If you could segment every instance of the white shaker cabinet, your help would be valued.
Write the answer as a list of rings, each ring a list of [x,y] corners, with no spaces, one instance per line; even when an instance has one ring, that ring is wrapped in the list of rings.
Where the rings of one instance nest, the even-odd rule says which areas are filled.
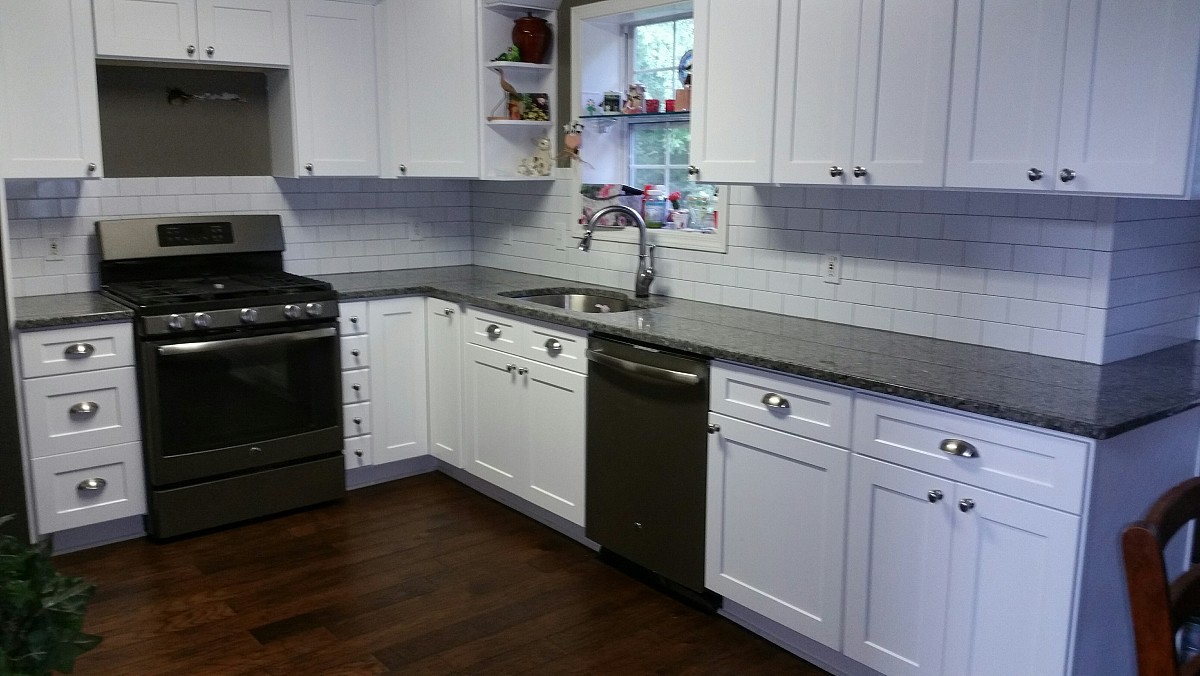
[[[370,387],[372,399],[372,460],[376,465],[428,454],[428,430],[426,388],[425,301],[421,296],[368,301],[368,318],[370,345]]]
[[[376,6],[333,0],[293,0],[291,6],[293,66],[291,72],[295,142],[295,165],[290,173],[299,176],[378,176],[380,172],[380,149],[376,87]]]
[[[462,334],[463,314],[461,304],[428,297],[426,301],[426,350],[427,354],[429,450],[436,458],[456,467],[462,467],[463,408],[462,399],[463,338]]]
[[[776,92],[774,178],[775,182],[844,185],[941,186],[943,178],[946,121],[949,101],[955,3],[950,0],[802,0],[781,3],[779,46],[779,77]]]
[[[691,133],[690,156],[694,178],[705,182],[770,183],[771,175],[774,112],[770,103],[775,86],[777,30],[780,8],[779,0],[746,0],[734,3],[717,0],[694,0],[694,54],[692,80]]]
[[[96,54],[101,57],[206,63],[235,63],[286,67],[290,62],[288,2],[284,0],[94,0],[96,43]]]
[[[386,59],[381,76],[388,84],[384,92],[385,138],[390,137],[391,156],[383,172],[384,176],[417,177],[478,177],[480,173],[480,131],[478,94],[479,62],[478,41],[479,3],[474,0],[393,0],[386,4]]]
[[[86,0],[39,0],[35,2],[0,2],[0,83],[4,91],[0,104],[0,174],[8,178],[86,178],[102,176],[101,142],[90,3]]]

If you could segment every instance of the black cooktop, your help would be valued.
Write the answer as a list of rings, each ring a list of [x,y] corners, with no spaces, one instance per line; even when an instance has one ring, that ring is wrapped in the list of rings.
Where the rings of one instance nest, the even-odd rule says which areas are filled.
[[[329,283],[284,272],[259,272],[172,279],[160,279],[112,282],[103,285],[102,289],[114,297],[143,308],[159,308],[188,303],[207,301],[216,303],[249,298],[265,298],[278,296],[281,303],[285,300],[284,296],[315,291],[327,291],[332,288]]]

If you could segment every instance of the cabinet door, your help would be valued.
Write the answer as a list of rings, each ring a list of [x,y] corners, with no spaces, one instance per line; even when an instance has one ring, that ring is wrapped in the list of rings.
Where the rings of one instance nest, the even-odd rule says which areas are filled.
[[[866,169],[865,177],[849,179],[853,185],[942,186],[944,170],[955,9],[954,0],[864,0],[858,65],[853,164]]]
[[[87,0],[46,0],[35,2],[0,2],[0,81],[4,94],[0,98],[0,174],[8,178],[71,178],[102,176],[99,119],[90,6]]]
[[[1200,4],[1190,0],[1148,0],[1139,3],[1122,0],[1076,0],[1071,3],[1059,141],[1058,170],[1073,170],[1077,176],[1068,183],[1054,177],[1058,190],[1173,195],[1184,195],[1187,187],[1200,41]]]
[[[331,0],[294,0],[291,5],[292,17],[293,63],[292,72],[297,160],[296,174],[303,176],[379,176],[379,135],[377,122],[376,77],[376,56],[373,5]]]
[[[458,304],[431,298],[426,300],[427,345],[430,451],[435,457],[457,467],[464,466],[461,451],[463,431],[462,379],[462,353],[464,338],[462,334],[462,311]]]
[[[522,424],[527,433],[528,462],[525,474],[527,481],[522,495],[532,502],[581,526],[585,523],[585,455],[586,375],[525,360],[520,360],[519,365],[520,384],[524,389],[524,416]]]
[[[841,0],[802,0],[782,3],[780,22],[779,68],[775,108],[774,180],[781,183],[846,184],[852,181],[849,165],[852,149],[861,3]],[[843,171],[830,170],[839,166]]]
[[[852,457],[847,545],[845,626],[843,651],[847,656],[890,676],[941,676],[952,528],[954,484],[943,479],[857,455]]]
[[[713,413],[710,418],[721,430],[708,438],[705,586],[763,615],[836,650],[840,648],[841,632],[844,549],[849,451]]]
[[[284,66],[290,65],[290,39],[288,5],[287,0],[197,0],[198,59],[202,62],[214,61]]]
[[[952,90],[945,182],[947,186],[1010,189],[1053,189],[1056,182],[1055,158],[1069,0],[1021,0],[1005,2],[986,2],[982,0],[960,0],[955,38],[954,79]]]
[[[735,3],[716,0],[697,0],[694,4],[694,54],[691,129],[691,164],[701,169],[698,179],[707,182],[770,183],[773,152],[773,106],[780,6],[778,0],[745,0]]]
[[[388,123],[393,142],[394,165],[386,168],[383,174],[419,177],[479,177],[480,129],[478,94],[479,63],[477,41],[479,4],[474,0],[398,0],[387,5],[387,37]]]
[[[944,674],[1051,676],[1065,673],[1069,646],[1079,517],[961,484],[955,495],[954,525],[946,635]],[[958,500],[972,500],[973,507],[964,513],[958,509]]]
[[[370,384],[372,396],[373,429],[373,461],[377,465],[428,453],[424,308],[424,298],[397,298],[370,302],[368,306],[370,332]]]
[[[516,357],[469,343],[465,348],[465,410],[467,470],[491,483],[517,495],[526,496],[528,451],[526,445],[527,434],[523,427],[524,405],[521,389],[517,387]]]
[[[143,59],[196,60],[200,52],[197,46],[196,0],[94,0],[96,56]]]

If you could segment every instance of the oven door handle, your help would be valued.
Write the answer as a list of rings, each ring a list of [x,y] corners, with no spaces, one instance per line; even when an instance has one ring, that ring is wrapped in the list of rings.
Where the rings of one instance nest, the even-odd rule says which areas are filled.
[[[336,327],[325,328],[287,333],[240,338],[222,339],[198,342],[171,344],[157,347],[157,354],[164,356],[224,351],[230,349],[297,342],[305,340],[335,337],[337,333]]]

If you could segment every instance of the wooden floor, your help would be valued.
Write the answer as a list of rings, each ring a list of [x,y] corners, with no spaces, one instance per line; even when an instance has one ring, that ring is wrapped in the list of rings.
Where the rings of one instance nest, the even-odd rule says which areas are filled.
[[[75,674],[269,675],[434,674],[754,674],[822,676],[826,673],[724,619],[697,611],[600,563],[592,551],[440,474],[428,474],[355,491],[341,503],[166,544],[132,541],[55,558],[65,573],[84,576],[99,586],[88,612],[85,630],[104,636],[102,645],[78,660]]]

